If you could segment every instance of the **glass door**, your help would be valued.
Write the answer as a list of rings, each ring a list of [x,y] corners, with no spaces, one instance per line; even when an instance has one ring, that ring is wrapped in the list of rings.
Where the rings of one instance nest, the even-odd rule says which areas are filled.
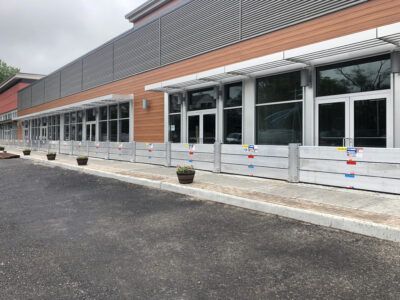
[[[40,140],[47,140],[47,126],[41,126],[40,129]]]
[[[215,109],[211,111],[197,112],[192,112],[188,113],[188,142],[192,144],[198,143],[203,144],[214,144],[216,140],[216,116]]]
[[[317,118],[318,126],[318,146],[325,146],[370,147],[390,147],[393,141],[388,141],[388,130],[393,130],[387,108],[391,103],[390,97],[386,94],[381,94],[379,95],[364,95],[324,100],[318,100]]]
[[[96,139],[96,122],[87,122],[86,125],[86,141],[90,141],[94,142]]]

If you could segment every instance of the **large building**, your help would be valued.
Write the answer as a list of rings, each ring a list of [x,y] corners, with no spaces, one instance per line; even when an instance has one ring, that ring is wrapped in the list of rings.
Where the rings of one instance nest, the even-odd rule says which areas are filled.
[[[18,73],[11,77],[0,83],[0,140],[14,140],[18,139],[17,130],[18,126],[18,122],[16,121],[17,115],[18,91],[28,86],[32,83],[44,77],[43,75],[23,73]]]
[[[255,0],[150,0],[125,16],[133,24],[132,28],[19,92],[18,117],[21,122],[20,132],[28,140],[49,140],[109,143],[143,142],[150,143],[198,144],[203,150],[206,144],[274,145],[300,144],[304,146],[331,147],[400,148],[400,1],[386,0],[259,1]],[[287,169],[287,163],[277,166],[267,168]],[[268,173],[267,177],[281,177]]]

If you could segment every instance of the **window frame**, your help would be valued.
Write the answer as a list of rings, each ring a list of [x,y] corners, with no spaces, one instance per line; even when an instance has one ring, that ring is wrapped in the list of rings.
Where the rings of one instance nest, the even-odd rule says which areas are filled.
[[[238,81],[230,83],[229,83],[223,86],[223,99],[222,116],[223,120],[222,122],[223,126],[222,131],[222,140],[225,145],[226,143],[226,125],[225,127],[226,116],[225,112],[231,110],[237,110],[241,109],[241,143],[239,144],[243,144],[244,121],[243,114],[244,116],[244,107],[243,103],[244,99],[244,82],[242,81]],[[238,86],[240,85],[241,87],[241,106],[232,106],[226,107],[226,102],[227,92],[230,87],[234,86]]]
[[[256,78],[254,83],[255,89],[255,106],[254,115],[255,113],[254,120],[255,120],[254,125],[255,128],[254,133],[254,140],[256,144],[263,145],[269,145],[267,144],[260,144],[258,136],[258,107],[278,105],[296,103],[301,103],[302,107],[302,119],[301,126],[302,124],[301,133],[301,143],[299,144],[304,144],[305,134],[305,104],[304,106],[305,100],[305,88],[300,85],[302,92],[302,99],[292,100],[286,100],[274,102],[258,103],[258,93],[257,89],[258,85],[258,80],[268,77],[283,75],[291,73],[298,73],[301,77],[300,70],[289,70],[291,71],[286,71],[278,73],[261,76]]]

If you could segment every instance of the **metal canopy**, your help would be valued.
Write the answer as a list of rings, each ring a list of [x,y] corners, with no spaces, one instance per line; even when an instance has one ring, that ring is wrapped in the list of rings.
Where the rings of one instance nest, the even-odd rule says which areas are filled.
[[[349,59],[370,55],[388,52],[395,50],[400,46],[400,23],[396,23],[376,28],[340,37],[280,52],[213,69],[206,71],[152,84],[145,86],[145,91],[166,92],[172,92],[220,84],[249,77],[275,73],[304,68],[308,66],[313,66],[326,63],[336,62],[340,60]]]
[[[125,95],[111,94],[109,95],[103,96],[75,103],[46,110],[39,112],[26,115],[16,118],[16,120],[25,120],[34,118],[39,117],[43,117],[51,115],[60,114],[69,112],[74,111],[87,109],[106,105],[133,100],[133,95]]]

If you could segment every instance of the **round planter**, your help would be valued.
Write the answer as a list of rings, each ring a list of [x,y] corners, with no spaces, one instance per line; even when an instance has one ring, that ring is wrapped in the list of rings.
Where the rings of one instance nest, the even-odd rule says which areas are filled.
[[[29,156],[31,152],[31,150],[23,150],[23,154],[26,156]]]
[[[55,160],[56,158],[56,154],[47,154],[47,159],[50,160]]]
[[[79,166],[82,166],[87,165],[88,159],[89,158],[77,158],[77,162]]]
[[[192,173],[180,174],[177,173],[177,176],[180,184],[188,184],[193,183],[194,175],[195,177],[195,172]]]

